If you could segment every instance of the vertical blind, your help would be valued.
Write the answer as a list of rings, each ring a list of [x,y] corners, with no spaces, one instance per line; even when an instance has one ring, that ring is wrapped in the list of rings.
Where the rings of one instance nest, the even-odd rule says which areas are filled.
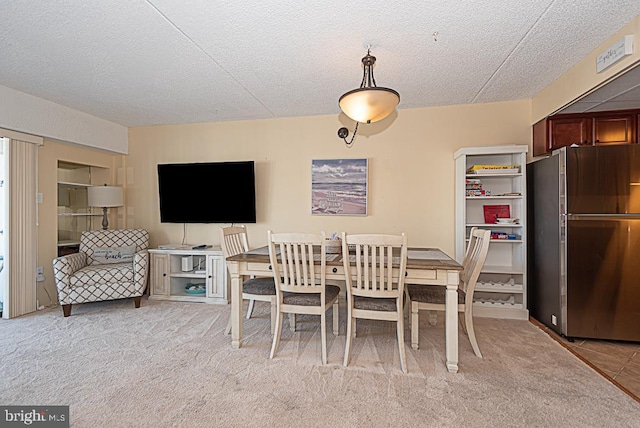
[[[7,272],[3,277],[9,282],[5,289],[8,293],[4,298],[3,318],[13,318],[36,310],[37,221],[37,206],[36,202],[37,182],[37,165],[38,145],[28,142],[11,139],[4,154],[8,161],[8,168],[5,172],[5,190],[8,194],[9,209],[8,214],[8,231],[4,230],[8,253],[4,255],[5,268]]]

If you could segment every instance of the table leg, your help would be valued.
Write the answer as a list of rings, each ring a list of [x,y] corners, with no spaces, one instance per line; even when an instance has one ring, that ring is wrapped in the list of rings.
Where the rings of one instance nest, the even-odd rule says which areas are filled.
[[[239,273],[239,262],[228,262],[228,268],[231,280],[231,330],[232,348],[240,348],[242,343],[242,286],[241,277]]]
[[[457,308],[459,275],[457,271],[451,271],[447,273],[446,300],[446,310],[445,314],[446,322],[446,360],[447,368],[450,373],[458,373],[458,312]]]

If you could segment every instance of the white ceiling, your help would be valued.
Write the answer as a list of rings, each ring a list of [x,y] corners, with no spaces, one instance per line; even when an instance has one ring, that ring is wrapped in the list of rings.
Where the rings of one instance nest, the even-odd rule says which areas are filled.
[[[341,94],[358,86],[363,76],[360,60],[369,44],[378,61],[375,68],[376,84],[396,89],[402,97],[398,109],[502,101],[531,98],[640,13],[640,0],[467,0],[451,1],[327,0],[314,2],[295,0],[95,0],[13,0],[0,2],[0,84],[127,126],[187,123],[330,114],[339,114],[338,99]]]

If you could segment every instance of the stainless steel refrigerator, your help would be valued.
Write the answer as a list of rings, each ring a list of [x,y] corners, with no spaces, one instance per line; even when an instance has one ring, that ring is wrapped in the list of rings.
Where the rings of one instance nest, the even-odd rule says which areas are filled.
[[[575,147],[556,150],[551,156],[527,165],[528,203],[528,301],[531,316],[567,338],[590,338],[635,341],[640,341],[640,144],[627,145]]]

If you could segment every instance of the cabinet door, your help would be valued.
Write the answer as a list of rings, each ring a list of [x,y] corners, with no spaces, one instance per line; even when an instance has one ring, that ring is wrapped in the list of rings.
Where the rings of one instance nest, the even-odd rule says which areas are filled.
[[[550,149],[552,150],[567,146],[574,144],[584,145],[588,145],[592,144],[591,131],[591,119],[584,117],[579,117],[575,118],[549,118]]]
[[[631,114],[622,114],[624,115],[606,116],[597,116],[593,118],[593,126],[594,144],[598,145],[605,144],[629,144],[635,142],[635,134],[636,130],[635,115]]]
[[[226,301],[227,295],[226,264],[222,255],[212,255],[207,257],[207,277],[206,281],[207,287],[207,297],[225,299]]]
[[[169,261],[169,255],[165,254],[151,254],[150,279],[150,296],[169,296],[170,292]]]
[[[544,155],[551,150],[550,141],[548,137],[548,133],[547,129],[549,120],[545,118],[533,125],[532,130],[533,152],[533,157]]]

